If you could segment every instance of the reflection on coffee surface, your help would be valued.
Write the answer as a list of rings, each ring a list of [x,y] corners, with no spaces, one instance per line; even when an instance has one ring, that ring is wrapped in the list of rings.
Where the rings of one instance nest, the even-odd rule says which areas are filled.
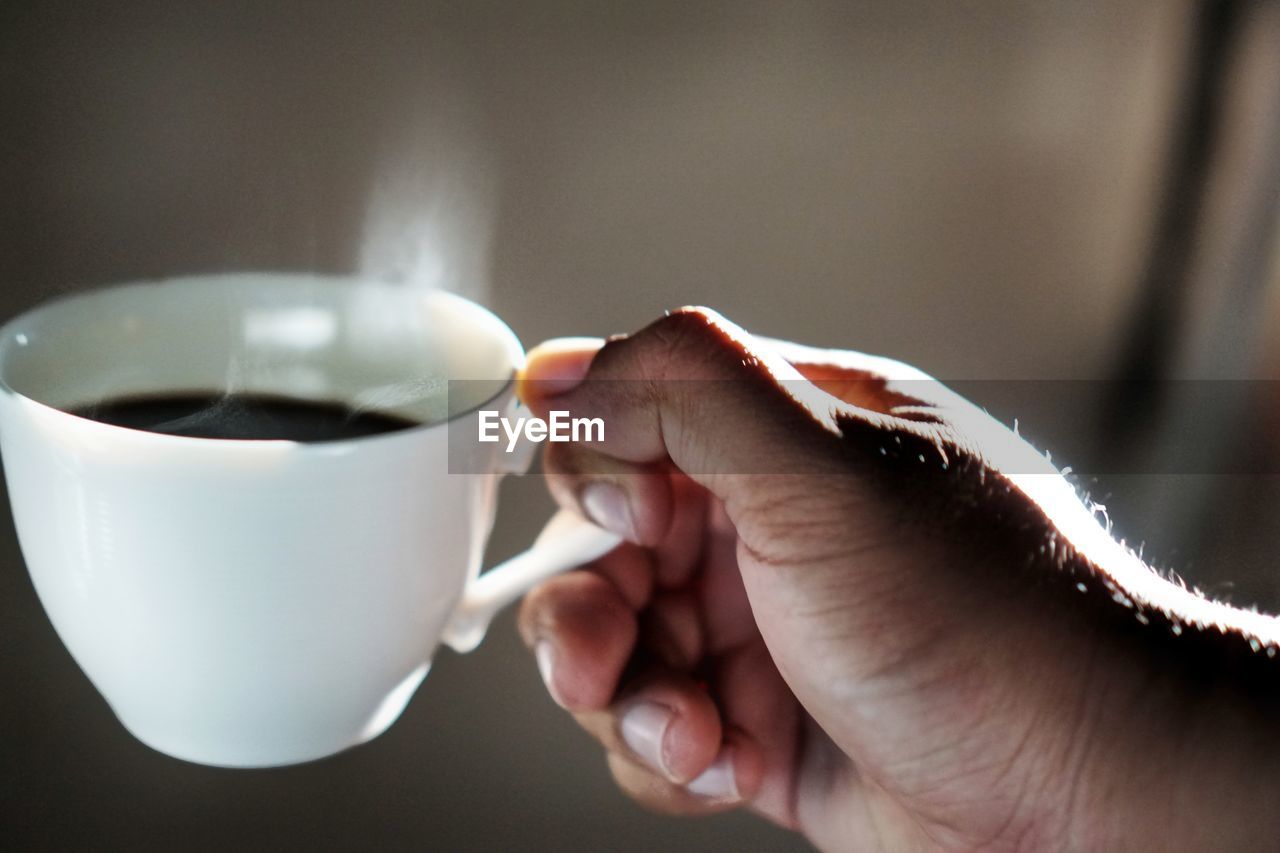
[[[69,409],[70,414],[117,426],[184,437],[248,440],[288,440],[300,442],[321,442],[362,437],[398,431],[420,425],[417,421],[383,412],[356,409],[342,403],[313,401],[275,395],[197,392],[119,397]]]

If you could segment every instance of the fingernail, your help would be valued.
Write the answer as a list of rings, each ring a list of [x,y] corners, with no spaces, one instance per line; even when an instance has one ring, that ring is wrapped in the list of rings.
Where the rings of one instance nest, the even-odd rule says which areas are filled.
[[[664,737],[674,714],[667,708],[652,702],[642,702],[633,706],[622,716],[620,729],[623,740],[635,755],[665,776],[670,776],[663,749]]]
[[[550,642],[545,640],[539,640],[535,645],[534,652],[539,672],[550,695],[559,706],[566,707],[555,685],[554,679],[555,651]]]
[[[687,791],[695,795],[716,800],[731,800],[739,797],[732,761],[732,752],[726,749],[705,771],[685,786]]]
[[[601,527],[634,542],[637,538],[634,520],[626,493],[617,484],[606,482],[595,482],[585,487],[581,494],[580,501],[583,509],[592,521]]]

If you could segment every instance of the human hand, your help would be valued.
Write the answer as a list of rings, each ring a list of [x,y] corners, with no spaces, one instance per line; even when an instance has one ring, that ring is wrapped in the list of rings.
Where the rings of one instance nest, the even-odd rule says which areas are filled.
[[[525,599],[519,625],[554,698],[605,746],[615,780],[630,796],[661,812],[697,814],[744,806],[828,849],[1246,849],[1275,836],[1276,786],[1251,781],[1248,770],[1275,750],[1267,719],[1269,661],[1247,653],[1280,637],[1273,620],[1204,601],[1150,573],[1102,529],[1065,481],[1007,430],[914,370],[884,359],[757,340],[705,309],[685,309],[619,341],[562,341],[532,351],[520,393],[540,416],[555,408],[605,420],[601,444],[549,444],[545,463],[555,499],[628,538],[627,543],[591,566],[546,582]]]

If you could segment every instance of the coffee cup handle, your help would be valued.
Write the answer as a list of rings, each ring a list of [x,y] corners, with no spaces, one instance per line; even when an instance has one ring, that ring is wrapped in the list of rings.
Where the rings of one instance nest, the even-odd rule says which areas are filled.
[[[569,510],[560,510],[551,518],[528,550],[484,572],[467,586],[441,638],[444,644],[461,653],[472,651],[479,645],[496,614],[547,578],[599,558],[621,543],[622,537],[602,529]],[[525,474],[532,464],[538,446],[525,435],[509,452],[501,455],[498,464],[498,474]],[[508,409],[508,415],[515,418],[525,411],[521,403],[513,397]]]
[[[573,511],[562,509],[553,516],[528,550],[484,572],[468,586],[443,635],[442,642],[457,652],[464,653],[475,649],[483,638],[492,619],[504,608],[515,601],[540,582],[554,575],[599,558],[621,543],[622,538],[587,521]]]
[[[570,510],[561,510],[549,520],[530,549],[498,565],[471,581],[444,633],[443,643],[455,652],[470,652],[479,644],[497,613],[544,580],[605,555],[623,541],[621,536],[601,529]]]

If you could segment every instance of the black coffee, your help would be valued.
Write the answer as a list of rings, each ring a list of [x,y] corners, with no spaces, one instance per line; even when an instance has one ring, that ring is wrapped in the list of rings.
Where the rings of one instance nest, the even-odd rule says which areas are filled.
[[[171,394],[122,397],[70,409],[72,414],[113,425],[164,434],[203,438],[253,440],[289,440],[301,442],[320,442],[362,437],[402,430],[420,425],[410,419],[379,412],[353,409],[344,404],[303,400],[281,396],[250,394],[175,393]]]

